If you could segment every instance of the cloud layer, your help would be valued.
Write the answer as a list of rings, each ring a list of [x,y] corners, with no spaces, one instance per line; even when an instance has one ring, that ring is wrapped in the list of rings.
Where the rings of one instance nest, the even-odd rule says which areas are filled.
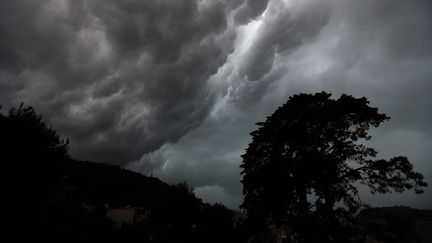
[[[432,138],[432,115],[430,111],[432,83],[432,4],[422,0],[405,1],[401,0],[365,1],[339,0],[150,0],[145,1],[91,0],[56,0],[46,1],[2,0],[0,4],[0,104],[10,107],[23,101],[34,106],[63,134],[72,140],[72,153],[75,157],[119,164],[146,174],[153,174],[171,183],[186,181],[195,188],[195,193],[210,201],[219,201],[234,208],[241,202],[240,157],[250,140],[249,133],[255,129],[254,123],[262,120],[294,93],[327,91],[338,95],[343,93],[367,97],[393,120],[373,132],[376,139],[372,141],[384,158],[405,153],[427,178],[432,178],[431,152]],[[406,194],[379,197],[373,201],[366,193],[365,199],[378,205],[406,204],[418,207],[429,207],[432,202],[432,190],[421,196]]]
[[[0,46],[1,90],[2,103],[8,105],[24,101],[37,107],[66,135],[72,139],[74,154],[80,157],[123,164],[159,147],[168,142],[174,142],[184,134],[199,125],[208,113],[214,101],[214,94],[208,89],[206,79],[222,65],[233,48],[234,33],[228,26],[227,3],[215,1],[69,1],[12,1],[1,2],[0,30],[2,42]]]

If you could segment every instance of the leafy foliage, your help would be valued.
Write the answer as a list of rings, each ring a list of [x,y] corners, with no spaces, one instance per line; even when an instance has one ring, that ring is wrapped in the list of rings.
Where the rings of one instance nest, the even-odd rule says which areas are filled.
[[[369,106],[369,102],[365,97],[357,98],[347,95],[343,95],[337,99],[332,99],[331,94],[323,92],[314,94],[301,94],[292,96],[283,106],[278,108],[265,122],[256,123],[260,127],[252,133],[252,141],[243,156],[242,170],[245,201],[242,206],[247,212],[250,224],[254,231],[267,230],[273,225],[293,224],[301,240],[307,242],[314,242],[318,237],[322,242],[335,240],[337,230],[341,236],[339,225],[347,225],[349,221],[362,205],[356,185],[360,183],[369,186],[372,192],[382,193],[392,191],[401,192],[412,188],[420,194],[426,185],[421,174],[413,171],[413,167],[406,157],[401,156],[386,160],[374,160],[377,150],[360,143],[371,138],[367,131],[371,127],[377,127],[384,121],[390,119],[384,114],[378,113],[378,109]],[[314,235],[308,234],[312,230],[317,231]]]

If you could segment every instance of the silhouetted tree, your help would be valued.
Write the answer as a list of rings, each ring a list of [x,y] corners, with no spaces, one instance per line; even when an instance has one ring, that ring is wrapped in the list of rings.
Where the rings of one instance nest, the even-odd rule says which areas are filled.
[[[356,185],[361,184],[368,186],[372,193],[401,192],[408,189],[413,189],[419,194],[426,185],[421,174],[413,171],[413,167],[406,157],[400,156],[387,160],[373,160],[378,152],[374,149],[360,143],[371,138],[368,132],[370,126],[377,127],[384,121],[390,119],[384,114],[378,113],[378,109],[369,106],[369,102],[365,97],[357,98],[347,95],[343,95],[337,99],[332,99],[331,94],[323,92],[314,94],[302,94],[291,96],[288,101],[264,121],[256,124],[260,127],[251,134],[253,139],[243,156],[242,171],[245,200],[241,207],[247,211],[249,228],[255,235],[253,239],[258,242],[265,242],[265,235],[271,234],[270,230],[289,225],[284,232],[290,232],[290,236],[302,242],[317,242],[336,241],[344,235],[343,230],[350,224],[350,220],[362,205]],[[261,236],[256,232],[262,232]]]
[[[41,116],[36,113],[32,107],[27,107],[22,104],[17,108],[12,108],[5,114],[0,111],[0,153],[2,165],[0,180],[4,212],[3,217],[4,222],[7,222],[10,228],[6,231],[17,237],[15,240],[23,239],[32,234],[29,232],[39,233],[40,221],[43,215],[42,211],[48,194],[50,194],[54,191],[55,175],[53,171],[55,163],[69,159],[68,153],[68,141],[60,138],[58,134],[43,121]],[[17,233],[25,231],[28,234]]]
[[[47,125],[45,121],[42,120],[42,116],[36,113],[32,107],[21,104],[18,108],[11,108],[7,114],[0,113],[0,127],[1,137],[0,144],[3,152],[2,156],[7,155],[9,160],[30,160],[32,162],[43,160],[49,160],[63,158],[68,158],[68,149],[69,141],[60,138],[56,131]]]

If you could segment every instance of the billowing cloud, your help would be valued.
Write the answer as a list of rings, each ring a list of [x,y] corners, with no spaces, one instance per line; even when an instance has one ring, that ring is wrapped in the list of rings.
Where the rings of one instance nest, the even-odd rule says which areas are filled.
[[[238,9],[237,8],[234,17],[235,22],[241,24],[245,24],[251,21],[252,21],[262,14],[267,8],[267,7],[269,0],[246,0],[243,4],[242,3]]]
[[[1,37],[0,51],[1,55],[0,65],[1,104],[12,105],[22,101],[35,106],[64,134],[72,139],[72,153],[78,157],[123,164],[153,150],[168,142],[173,142],[198,125],[205,117],[214,101],[214,96],[207,86],[207,80],[224,62],[233,49],[234,32],[229,26],[227,5],[222,1],[75,1],[18,1],[1,1],[0,33]]]
[[[379,149],[381,157],[406,154],[431,185],[432,171],[430,147],[432,135],[432,115],[430,111],[432,83],[432,2],[420,0],[360,0],[181,0],[117,1],[61,0],[43,1],[5,0],[0,3],[0,103],[7,107],[23,101],[36,107],[64,135],[71,138],[73,155],[80,158],[116,163],[146,174],[153,174],[172,184],[185,181],[195,188],[196,194],[211,202],[222,202],[234,208],[241,202],[240,157],[250,140],[249,133],[255,129],[255,122],[262,121],[291,95],[300,92],[328,91],[338,95],[343,93],[368,97],[372,104],[393,118],[374,132],[373,145]],[[372,198],[365,193],[365,199],[375,205],[405,204],[418,207],[430,207],[432,200],[432,188],[418,197],[409,193]]]

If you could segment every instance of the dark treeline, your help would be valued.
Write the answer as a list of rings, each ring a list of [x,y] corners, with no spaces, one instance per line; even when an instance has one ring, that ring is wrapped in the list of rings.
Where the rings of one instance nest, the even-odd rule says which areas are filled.
[[[369,108],[366,98],[356,99],[350,96],[343,96],[338,100],[332,100],[327,93],[319,94],[294,96],[263,123],[257,123],[260,127],[252,133],[253,140],[243,157],[243,180],[245,200],[242,206],[242,212],[228,209],[220,204],[206,204],[196,197],[187,184],[169,185],[156,178],[145,176],[113,165],[75,160],[68,153],[69,141],[61,138],[32,108],[23,105],[0,113],[1,182],[4,230],[3,241],[12,242],[34,241],[51,242],[218,242],[275,242],[279,243],[346,242],[431,242],[432,212],[401,207],[373,209],[356,200],[357,190],[351,183],[361,180],[378,192],[413,190],[420,193],[426,185],[421,174],[415,172],[406,157],[397,157],[388,161],[369,159],[377,153],[374,149],[351,144],[352,140],[368,138],[367,131],[370,125],[377,126],[389,117],[378,113],[376,108]],[[361,167],[352,168],[345,164],[345,159],[359,159]],[[306,198],[313,194],[316,202]]]

